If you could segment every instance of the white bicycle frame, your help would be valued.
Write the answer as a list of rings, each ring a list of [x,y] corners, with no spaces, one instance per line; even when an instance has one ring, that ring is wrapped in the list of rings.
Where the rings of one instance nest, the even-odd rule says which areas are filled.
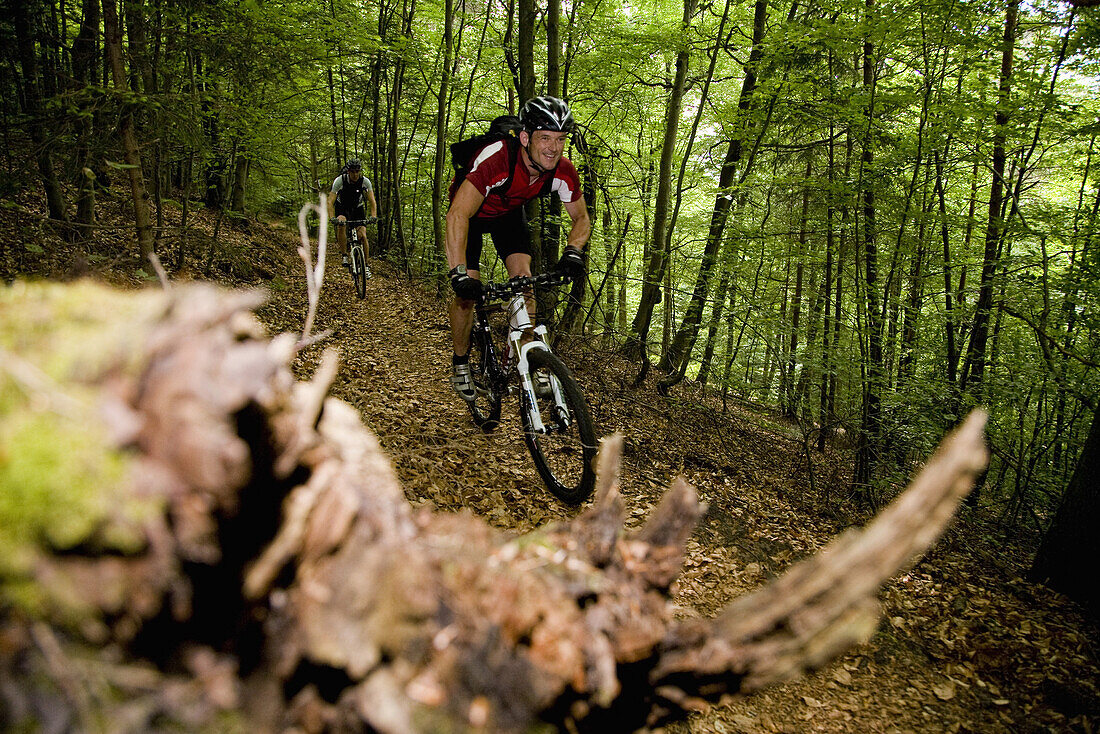
[[[509,301],[508,311],[510,328],[508,339],[511,354],[517,355],[516,368],[520,378],[521,387],[527,398],[532,431],[542,434],[547,433],[545,424],[542,419],[528,362],[528,354],[533,350],[551,351],[546,341],[547,329],[545,325],[533,326],[526,305],[526,300],[523,294],[518,294]],[[559,381],[551,373],[550,382],[555,406],[561,419],[569,421],[569,413]],[[533,328],[535,338],[521,345],[524,334]]]

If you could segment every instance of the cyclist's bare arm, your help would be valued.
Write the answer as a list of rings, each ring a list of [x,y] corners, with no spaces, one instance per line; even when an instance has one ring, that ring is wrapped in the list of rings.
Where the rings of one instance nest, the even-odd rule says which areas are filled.
[[[467,180],[462,182],[447,213],[446,220],[446,253],[449,267],[453,268],[460,264],[465,264],[465,258],[470,219],[475,215],[484,200],[484,198],[475,186]]]
[[[376,198],[373,189],[365,192],[366,199],[369,205],[369,218],[376,219],[378,210]]]
[[[562,203],[572,220],[572,225],[568,237],[566,245],[582,250],[587,242],[591,233],[591,224],[584,198],[580,197],[571,203]]]
[[[329,218],[333,219],[335,216],[334,204],[337,197],[337,192],[330,191],[328,195],[328,208]]]

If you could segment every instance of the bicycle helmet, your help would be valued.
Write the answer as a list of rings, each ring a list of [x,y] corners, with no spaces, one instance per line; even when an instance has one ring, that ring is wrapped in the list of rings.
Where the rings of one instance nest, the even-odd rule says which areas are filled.
[[[357,159],[348,159],[345,168],[346,171],[361,171],[362,167],[361,162]]]
[[[540,130],[571,133],[574,127],[574,119],[567,103],[561,99],[551,96],[540,96],[527,101],[521,109],[519,117],[525,129],[529,132]]]

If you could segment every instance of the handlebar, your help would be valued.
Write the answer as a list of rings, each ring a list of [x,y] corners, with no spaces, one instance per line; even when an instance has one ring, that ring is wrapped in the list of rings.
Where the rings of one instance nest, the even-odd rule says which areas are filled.
[[[536,276],[520,276],[498,284],[492,283],[486,283],[483,287],[482,301],[486,303],[496,300],[505,300],[511,297],[525,292],[533,288],[541,287],[545,288],[561,286],[572,281],[569,277],[554,271],[549,271]]]
[[[340,226],[349,225],[356,226],[370,224],[374,223],[378,221],[378,217],[368,217],[370,218],[355,220],[345,220],[342,222],[335,218],[330,220],[334,226]]]

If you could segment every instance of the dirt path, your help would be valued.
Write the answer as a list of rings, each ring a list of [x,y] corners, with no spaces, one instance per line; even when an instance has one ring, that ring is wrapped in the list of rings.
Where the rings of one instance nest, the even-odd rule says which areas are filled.
[[[742,702],[716,707],[671,730],[678,732],[949,732],[1090,731],[1100,712],[1093,687],[1074,683],[1081,675],[1097,678],[1093,643],[1064,617],[1065,607],[1038,597],[1025,584],[988,578],[962,550],[966,540],[954,534],[925,562],[887,587],[882,595],[885,620],[872,641],[815,675]],[[450,349],[445,307],[426,284],[411,283],[386,263],[375,260],[365,299],[355,299],[349,276],[331,258],[314,331],[332,330],[332,337],[302,353],[296,368],[302,378],[311,375],[324,348],[338,348],[342,365],[332,392],[357,408],[389,454],[412,503],[431,503],[445,511],[469,510],[498,527],[522,532],[573,513],[542,487],[524,446],[514,406],[507,403],[501,427],[490,435],[477,430],[447,382]],[[825,544],[841,527],[800,507],[807,495],[798,446],[786,429],[768,430],[766,420],[657,400],[650,388],[634,391],[625,385],[633,375],[617,368],[606,354],[566,354],[566,358],[588,397],[600,436],[616,429],[627,436],[621,487],[631,524],[641,522],[672,476],[683,473],[697,488],[710,509],[692,540],[677,597],[686,614],[710,614]],[[306,312],[305,276],[290,271],[260,316],[276,331],[299,331]],[[1044,680],[1077,703],[1052,705]],[[838,472],[837,464],[818,459],[819,482]],[[1026,634],[1003,623],[1026,612]]]

